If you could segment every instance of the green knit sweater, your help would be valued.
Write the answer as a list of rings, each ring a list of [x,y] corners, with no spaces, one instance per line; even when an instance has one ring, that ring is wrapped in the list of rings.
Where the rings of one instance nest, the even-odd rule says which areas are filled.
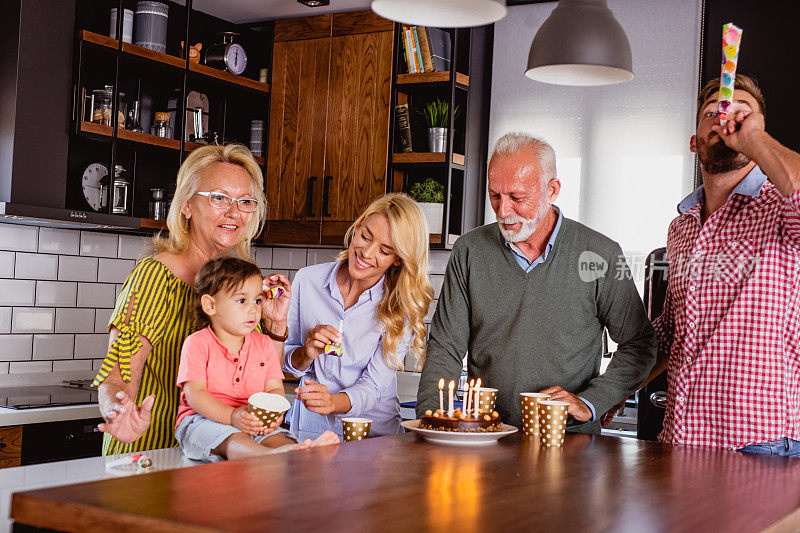
[[[553,247],[546,260],[527,274],[522,270],[505,244],[497,224],[484,225],[466,234],[455,243],[432,324],[418,392],[417,415],[438,408],[438,379],[457,380],[462,367],[463,356],[468,353],[469,378],[482,378],[483,385],[498,388],[497,409],[505,423],[522,427],[519,393],[540,391],[551,386],[559,386],[593,403],[598,418],[641,385],[655,362],[657,341],[618,244],[599,233],[565,217]],[[619,346],[605,373],[599,376],[603,328]],[[599,420],[580,424],[571,419],[567,429],[599,434]]]

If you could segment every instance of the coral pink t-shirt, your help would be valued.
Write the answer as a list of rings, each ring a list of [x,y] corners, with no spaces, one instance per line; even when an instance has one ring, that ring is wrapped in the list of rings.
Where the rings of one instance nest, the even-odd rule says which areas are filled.
[[[181,388],[187,381],[204,381],[208,391],[217,399],[228,406],[237,407],[247,404],[250,395],[264,391],[266,380],[283,379],[280,361],[274,347],[273,341],[266,335],[253,331],[246,337],[239,353],[231,353],[220,341],[209,326],[187,337],[183,343],[176,384]],[[184,417],[197,412],[190,408],[182,390],[176,423],[176,427]]]

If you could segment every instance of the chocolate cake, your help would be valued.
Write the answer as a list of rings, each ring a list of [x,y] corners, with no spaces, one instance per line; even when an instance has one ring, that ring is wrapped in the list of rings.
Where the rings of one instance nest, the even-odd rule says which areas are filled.
[[[419,427],[423,429],[452,432],[489,432],[502,431],[503,427],[499,414],[495,411],[491,412],[481,412],[477,417],[471,412],[467,415],[463,415],[459,409],[456,409],[452,416],[448,416],[446,411],[437,410],[436,412],[428,410],[420,420]]]

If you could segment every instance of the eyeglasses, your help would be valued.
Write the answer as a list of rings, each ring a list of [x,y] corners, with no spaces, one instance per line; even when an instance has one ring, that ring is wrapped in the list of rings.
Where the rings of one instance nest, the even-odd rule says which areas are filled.
[[[242,198],[236,199],[222,193],[216,192],[198,192],[195,194],[207,197],[210,205],[214,208],[223,209],[228,209],[233,202],[236,202],[238,208],[241,212],[252,213],[257,209],[258,204],[258,200],[251,198]]]

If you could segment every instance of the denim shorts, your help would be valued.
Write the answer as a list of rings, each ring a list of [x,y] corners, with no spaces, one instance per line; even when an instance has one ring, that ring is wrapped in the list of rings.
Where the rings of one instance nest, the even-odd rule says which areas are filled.
[[[783,437],[775,440],[762,443],[752,444],[739,449],[737,451],[746,453],[770,455],[793,457],[800,457],[800,442],[786,437]]]
[[[215,462],[224,460],[224,458],[211,452],[231,435],[242,432],[238,428],[210,420],[199,414],[192,414],[183,418],[175,431],[175,437],[182,449],[185,456],[190,459],[209,462]],[[288,438],[296,442],[294,435],[286,429],[280,428],[266,435],[256,435],[251,437],[254,441],[259,443],[269,436],[283,433]]]

